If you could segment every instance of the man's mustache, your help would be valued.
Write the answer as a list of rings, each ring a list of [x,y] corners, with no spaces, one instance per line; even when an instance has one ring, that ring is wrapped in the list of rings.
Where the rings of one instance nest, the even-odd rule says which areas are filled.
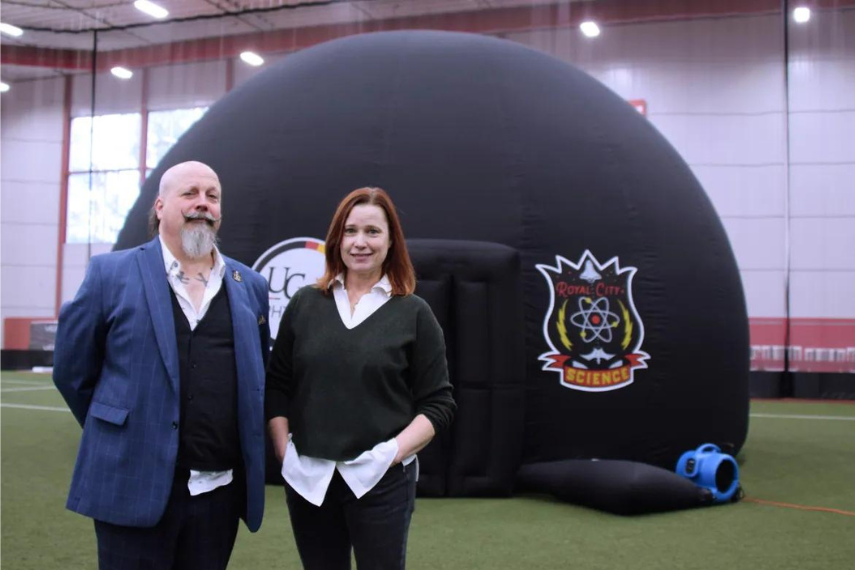
[[[189,221],[194,220],[203,219],[208,222],[209,225],[212,225],[218,222],[222,219],[222,215],[218,218],[213,216],[210,212],[191,212],[183,214],[185,221]]]

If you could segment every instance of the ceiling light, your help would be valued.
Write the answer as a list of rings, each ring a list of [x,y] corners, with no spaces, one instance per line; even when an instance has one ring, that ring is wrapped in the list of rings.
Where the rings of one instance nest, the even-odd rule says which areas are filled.
[[[13,37],[18,37],[23,34],[23,30],[13,25],[6,23],[0,23],[0,33],[3,33]]]
[[[130,79],[133,75],[132,71],[124,67],[116,66],[111,69],[111,73],[115,76],[121,79]]]
[[[595,37],[600,35],[600,29],[596,23],[592,21],[588,21],[581,23],[580,28],[584,35],[588,37]]]
[[[161,19],[166,18],[169,14],[168,10],[148,0],[136,0],[134,3],[135,8],[155,18]]]
[[[4,82],[0,82],[0,92],[2,92],[4,93],[9,91],[10,90],[10,86],[6,83]]]
[[[809,21],[811,16],[810,8],[806,7],[796,7],[793,12],[793,16],[796,23],[805,23]]]
[[[259,66],[264,63],[264,59],[256,53],[249,51],[245,51],[240,54],[240,58],[245,62],[253,66]]]

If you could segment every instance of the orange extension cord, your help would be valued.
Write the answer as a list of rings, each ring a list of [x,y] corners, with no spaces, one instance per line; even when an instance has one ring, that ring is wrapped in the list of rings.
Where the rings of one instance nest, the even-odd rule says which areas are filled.
[[[808,506],[779,502],[744,497],[742,500],[749,502],[765,505],[796,509],[800,510],[824,512],[832,513],[855,517],[855,512],[848,511],[832,508]]]

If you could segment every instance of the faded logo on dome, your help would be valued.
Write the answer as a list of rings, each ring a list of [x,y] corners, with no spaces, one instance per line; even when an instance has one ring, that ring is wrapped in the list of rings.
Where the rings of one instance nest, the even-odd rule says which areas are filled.
[[[281,318],[292,296],[303,286],[313,284],[323,275],[325,268],[325,245],[323,241],[314,238],[300,237],[286,240],[275,245],[263,253],[252,267],[268,281],[269,297],[269,318],[271,338],[275,339],[279,329]]]
[[[559,374],[563,386],[578,390],[595,392],[615,390],[633,383],[635,369],[647,369],[648,354],[640,350],[644,336],[643,325],[632,300],[632,279],[637,270],[634,266],[621,268],[617,256],[602,265],[587,249],[576,264],[560,256],[556,256],[556,267],[540,263],[535,267],[543,274],[550,286],[550,305],[544,321],[544,337],[551,350],[538,357],[544,363],[543,370],[552,370]]]

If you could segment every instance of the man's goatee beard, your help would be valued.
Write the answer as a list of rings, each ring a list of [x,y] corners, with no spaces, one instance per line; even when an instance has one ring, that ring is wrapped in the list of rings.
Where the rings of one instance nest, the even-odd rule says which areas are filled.
[[[215,230],[207,224],[203,224],[193,223],[192,225],[183,227],[181,233],[182,250],[187,257],[191,259],[199,259],[211,254],[212,251],[217,243],[217,236]]]

